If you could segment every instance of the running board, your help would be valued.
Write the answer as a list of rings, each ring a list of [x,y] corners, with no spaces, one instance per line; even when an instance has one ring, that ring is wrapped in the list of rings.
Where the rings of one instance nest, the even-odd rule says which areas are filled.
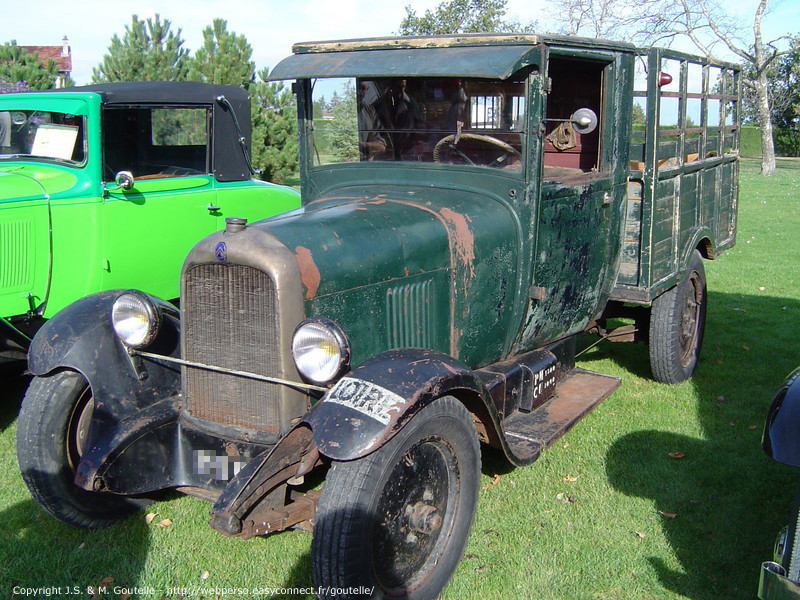
[[[621,384],[620,378],[575,368],[560,381],[552,398],[531,412],[527,413],[516,411],[502,422],[505,438],[516,465],[529,464],[537,459],[540,453],[560,437],[598,404],[612,394]]]

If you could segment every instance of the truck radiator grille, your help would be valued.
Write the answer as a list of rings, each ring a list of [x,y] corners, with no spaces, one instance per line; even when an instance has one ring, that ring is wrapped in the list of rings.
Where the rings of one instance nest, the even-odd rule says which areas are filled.
[[[265,273],[247,266],[223,264],[205,264],[190,268],[186,276],[186,290],[183,302],[185,353],[187,360],[210,365],[269,376],[282,377],[277,350],[279,346],[275,288],[273,282]],[[280,431],[279,386],[251,379],[190,367],[183,367],[187,408],[190,414],[211,421],[275,433]]]

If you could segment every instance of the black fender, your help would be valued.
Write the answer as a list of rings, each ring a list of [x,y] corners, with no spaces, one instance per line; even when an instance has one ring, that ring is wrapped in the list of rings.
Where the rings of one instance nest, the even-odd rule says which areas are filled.
[[[353,460],[369,454],[387,442],[421,409],[443,395],[456,395],[483,422],[488,415],[495,432],[501,430],[496,409],[478,375],[459,361],[445,354],[430,350],[412,348],[387,351],[367,360],[336,383],[302,420],[312,428],[314,442],[320,453],[333,460]]]
[[[769,409],[762,440],[762,446],[767,455],[781,463],[800,467],[800,367],[788,376],[775,396]]]
[[[140,412],[166,398],[177,395],[180,390],[180,368],[173,364],[131,356],[114,331],[111,322],[111,310],[114,300],[126,290],[113,290],[92,294],[65,307],[44,324],[32,341],[28,355],[28,368],[33,375],[44,376],[58,369],[70,369],[81,373],[89,383],[94,397],[94,407],[85,452],[78,467],[78,484],[87,487],[91,484],[85,476],[100,466],[121,430],[126,429],[125,420],[133,420]],[[163,317],[159,333],[147,350],[160,354],[177,357],[180,352],[180,325],[177,308],[164,301],[149,295],[153,301],[161,306]]]

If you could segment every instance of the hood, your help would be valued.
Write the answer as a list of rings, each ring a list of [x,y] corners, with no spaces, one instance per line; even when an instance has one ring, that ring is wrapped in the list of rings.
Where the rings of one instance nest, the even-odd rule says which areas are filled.
[[[326,195],[298,211],[254,225],[280,239],[295,256],[301,271],[306,299],[406,277],[420,273],[467,265],[474,257],[472,233],[469,224],[469,215],[458,212],[459,203],[448,197],[451,193],[414,187],[386,189],[379,195],[354,188],[338,190],[334,195]],[[461,200],[475,200],[462,192],[458,194]]]
[[[0,204],[13,201],[21,200],[40,199],[67,192],[75,187],[78,182],[78,176],[62,168],[45,166],[38,164],[26,164],[14,163],[9,165],[0,164]]]

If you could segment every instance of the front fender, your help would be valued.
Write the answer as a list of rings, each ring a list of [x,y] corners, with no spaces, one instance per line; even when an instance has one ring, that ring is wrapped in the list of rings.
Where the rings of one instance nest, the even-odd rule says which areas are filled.
[[[79,300],[61,310],[43,325],[32,341],[28,356],[28,368],[34,375],[43,376],[61,368],[78,371],[86,378],[93,392],[95,406],[92,421],[92,439],[99,432],[114,426],[126,417],[159,400],[177,393],[180,388],[180,371],[176,366],[154,361],[142,361],[137,373],[132,359],[113,330],[111,322],[111,306],[123,290],[114,290],[96,293]],[[147,349],[152,352],[172,356],[179,356],[180,325],[175,308],[161,300],[150,297],[165,309],[164,318],[157,338]]]
[[[313,441],[322,454],[334,460],[353,460],[369,454],[394,436],[416,413],[438,397],[455,392],[468,392],[471,397],[480,396],[484,406],[493,406],[482,383],[468,367],[456,359],[435,351],[414,348],[387,351],[368,360],[340,380],[303,419],[313,430]],[[496,412],[492,420],[497,422]]]
[[[781,463],[800,467],[800,367],[788,376],[775,396],[769,410],[762,439],[762,446],[767,455]]]

